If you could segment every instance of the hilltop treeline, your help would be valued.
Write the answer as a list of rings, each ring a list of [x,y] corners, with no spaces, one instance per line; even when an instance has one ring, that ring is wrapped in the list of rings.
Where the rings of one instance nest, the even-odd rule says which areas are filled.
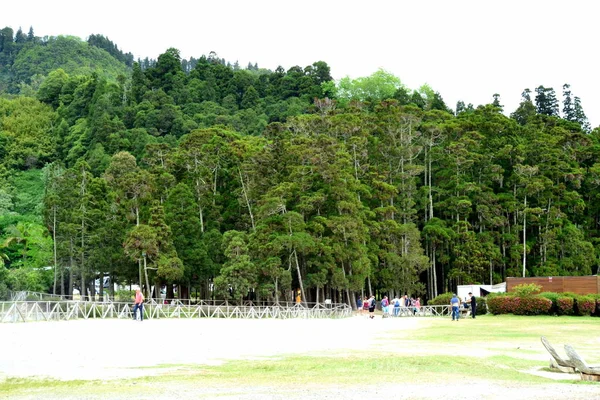
[[[292,290],[300,290],[307,302],[331,298],[353,304],[357,294],[368,292],[420,295],[431,298],[462,283],[498,283],[507,276],[534,275],[583,275],[597,272],[599,170],[598,130],[591,130],[579,101],[565,84],[561,104],[552,88],[525,89],[520,106],[506,117],[498,94],[490,104],[475,107],[461,102],[452,111],[430,86],[411,90],[384,70],[364,78],[333,81],[328,65],[321,60],[309,66],[270,70],[228,64],[213,53],[186,62],[174,48],[148,63],[133,62],[131,70],[112,79],[96,70],[86,75],[57,68],[40,77],[37,89],[30,85],[30,92],[0,100],[0,228],[5,240],[0,277],[5,288],[53,291],[69,295],[74,287],[94,292],[94,279],[107,275],[117,282],[142,282],[145,287],[180,287],[179,295],[236,299],[288,299]],[[127,60],[107,54],[127,70]],[[102,52],[118,47],[104,44]]]

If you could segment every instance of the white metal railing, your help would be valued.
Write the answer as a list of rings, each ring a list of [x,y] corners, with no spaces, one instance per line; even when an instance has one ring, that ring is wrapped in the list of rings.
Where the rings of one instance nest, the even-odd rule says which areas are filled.
[[[301,304],[285,303],[262,303],[261,305],[249,304],[236,305],[220,301],[203,301],[194,303],[183,301],[174,301],[167,304],[152,301],[144,304],[144,319],[174,318],[252,318],[256,319],[265,318],[342,318],[352,316],[352,309],[347,304],[327,304],[305,303]],[[24,301],[0,302],[0,322],[21,322],[102,318],[132,318],[133,303],[111,302],[61,301]]]
[[[389,310],[388,315],[390,317],[442,317],[451,316],[451,305],[427,305],[425,306],[420,306],[418,309],[414,307],[404,307],[406,306],[397,307],[389,306]]]

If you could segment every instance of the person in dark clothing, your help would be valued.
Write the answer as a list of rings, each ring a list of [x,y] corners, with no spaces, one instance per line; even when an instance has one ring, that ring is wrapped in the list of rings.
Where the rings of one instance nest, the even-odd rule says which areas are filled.
[[[476,318],[476,298],[470,291],[468,294],[470,298],[470,301],[471,315],[473,319]]]

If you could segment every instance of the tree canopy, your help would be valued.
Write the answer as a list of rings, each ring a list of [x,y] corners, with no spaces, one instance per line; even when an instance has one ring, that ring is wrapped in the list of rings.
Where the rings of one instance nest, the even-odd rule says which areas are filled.
[[[396,77],[382,69],[365,78],[333,80],[327,62],[269,70],[250,64],[244,69],[213,54],[183,61],[177,48],[169,48],[156,59],[135,61],[102,35],[91,35],[87,42],[68,36],[42,39],[5,29],[0,32],[0,232],[0,290],[38,290],[70,295],[75,287],[85,296],[95,294],[94,280],[107,276],[122,284],[140,284],[154,297],[164,285],[171,297],[175,285],[180,297],[222,298],[231,301],[292,299],[292,292],[301,291],[303,301],[321,301],[328,298],[353,304],[357,296],[369,292],[393,295],[405,294],[430,298],[466,283],[499,283],[508,276],[584,275],[598,272],[600,164],[599,128],[591,130],[580,101],[565,84],[562,107],[553,88],[524,89],[522,104],[507,117],[496,92],[490,104],[449,108],[437,91],[427,85],[410,90]]]

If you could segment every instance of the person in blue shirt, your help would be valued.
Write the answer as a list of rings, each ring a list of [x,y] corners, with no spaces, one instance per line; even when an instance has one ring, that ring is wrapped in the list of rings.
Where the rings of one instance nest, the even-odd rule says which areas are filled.
[[[452,308],[452,321],[454,321],[454,320],[458,321],[459,319],[460,313],[459,315],[460,299],[455,295],[457,294],[453,294],[453,296],[450,301],[450,304]]]

